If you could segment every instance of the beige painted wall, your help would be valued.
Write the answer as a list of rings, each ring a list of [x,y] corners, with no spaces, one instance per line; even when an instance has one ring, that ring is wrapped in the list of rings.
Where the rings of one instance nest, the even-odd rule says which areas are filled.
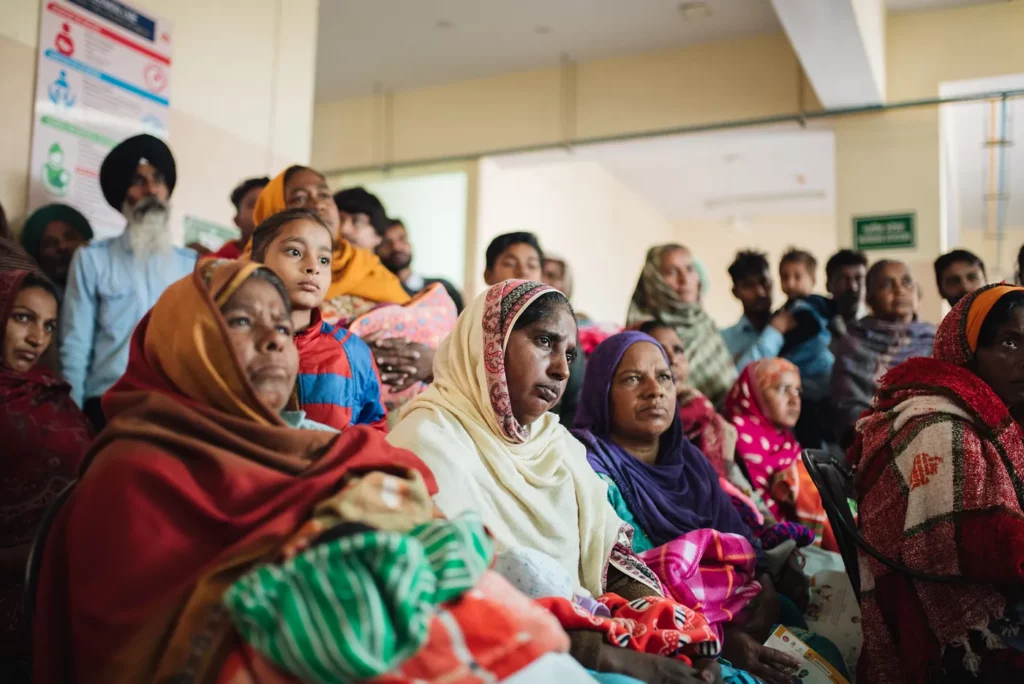
[[[524,230],[534,232],[547,252],[560,254],[575,264],[587,264],[586,268],[576,268],[573,301],[577,308],[598,320],[622,323],[649,246],[673,240],[673,225],[647,201],[617,179],[600,164],[590,161],[568,161],[543,165],[505,166],[491,158],[480,161],[476,246],[474,252],[467,251],[478,267],[467,293],[470,297],[482,291],[485,249],[493,238],[504,233]]]
[[[795,55],[782,33],[579,64],[576,113],[572,123],[577,136],[610,135],[797,111],[802,83]],[[396,93],[392,100],[393,135],[385,135],[382,102],[367,97],[315,106],[313,163],[325,170],[459,154],[475,154],[510,146],[552,143],[564,138],[558,70],[549,68]],[[837,206],[833,231],[839,247],[852,244],[852,216],[906,210],[917,213],[919,232],[917,249],[870,255],[895,256],[909,261],[922,282],[931,282],[931,263],[939,252],[939,148],[937,108],[924,108],[847,117],[830,121],[836,135]],[[1024,21],[1024,2],[1011,2],[893,15],[887,18],[886,37],[888,96],[890,101],[935,97],[942,81],[1024,72],[1024,42],[1019,39]],[[939,298],[924,287],[923,317],[936,321],[942,314]],[[583,235],[574,227],[565,235],[566,242],[579,241]],[[818,106],[806,87],[809,110]]]
[[[731,293],[731,281],[726,270],[739,249],[755,249],[767,252],[774,274],[783,251],[796,244],[820,257],[818,280],[819,290],[824,291],[824,262],[836,249],[835,218],[833,214],[794,216],[752,216],[737,222],[721,220],[670,221],[653,206],[596,161],[573,161],[508,166],[491,158],[481,161],[477,253],[472,256],[480,268],[473,279],[475,293],[482,290],[485,246],[498,234],[525,229],[537,234],[545,250],[567,257],[576,267],[574,305],[598,320],[622,324],[648,247],[675,241],[686,246],[704,263],[712,284],[704,297],[705,307],[721,327],[734,324],[743,311]],[[776,286],[775,305],[781,305],[785,298]]]
[[[852,244],[852,216],[912,209],[918,214],[918,249],[872,253],[871,257],[890,256],[907,260],[923,285],[922,315],[933,322],[943,315],[942,303],[935,290],[932,263],[940,252],[940,227],[939,117],[937,107],[844,118],[835,121],[837,170],[837,228],[840,247]],[[1024,72],[1024,46],[1019,39],[1020,26],[1024,26],[1024,4],[1016,2],[892,16],[887,25],[888,99],[895,101],[938,96],[939,82]],[[1017,244],[1007,250],[1016,254]]]
[[[736,323],[742,314],[742,307],[731,293],[732,283],[727,270],[739,250],[754,249],[767,252],[774,283],[774,306],[780,306],[786,300],[778,285],[778,263],[783,253],[794,246],[807,250],[818,258],[817,291],[824,293],[824,266],[829,256],[836,251],[835,218],[833,214],[792,216],[753,216],[734,223],[729,221],[677,221],[674,225],[675,241],[686,246],[703,262],[711,284],[710,291],[703,295],[704,307],[720,327],[727,327]]]
[[[174,24],[174,48],[169,136],[178,167],[178,184],[172,200],[179,239],[183,233],[181,218],[187,213],[230,225],[233,210],[227,196],[240,179],[254,175],[273,174],[289,163],[308,161],[311,144],[318,0],[216,0],[135,0],[138,6],[168,17]],[[8,0],[0,3],[0,64],[4,64],[0,93],[0,201],[15,222],[23,218],[27,193],[27,176],[37,52],[40,0]]]
[[[960,244],[951,246],[950,249],[961,247],[978,255],[986,265],[987,274],[992,281],[1005,280],[1012,283],[1016,275],[1018,250],[1024,243],[1024,226],[1006,226],[1004,233],[1004,240],[1000,259],[997,253],[997,243],[995,237],[981,228],[962,231]]]
[[[461,154],[475,154],[509,147],[553,143],[565,139],[560,71],[555,68],[499,75],[440,86],[395,92],[392,97],[391,136],[384,128],[384,104],[381,97],[363,97],[315,105],[313,165],[326,170]],[[571,123],[577,137],[590,137],[792,112],[798,108],[802,81],[796,57],[782,33],[577,64],[576,112]],[[803,90],[813,99],[812,91],[806,86]]]

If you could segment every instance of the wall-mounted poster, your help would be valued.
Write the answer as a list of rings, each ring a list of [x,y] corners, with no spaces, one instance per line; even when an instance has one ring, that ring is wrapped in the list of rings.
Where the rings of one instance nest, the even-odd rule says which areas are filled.
[[[97,239],[122,233],[126,221],[119,212],[107,205],[99,186],[98,170],[106,154],[122,139],[143,132],[167,139],[171,81],[172,27],[170,21],[116,0],[46,0],[42,3],[28,204],[30,211],[56,201],[73,205],[89,219]]]

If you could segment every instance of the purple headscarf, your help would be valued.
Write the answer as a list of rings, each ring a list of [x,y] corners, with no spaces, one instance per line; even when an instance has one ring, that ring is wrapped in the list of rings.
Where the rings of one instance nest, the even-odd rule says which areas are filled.
[[[720,532],[740,534],[754,544],[749,527],[744,524],[729,498],[718,484],[718,477],[707,458],[686,438],[677,412],[669,429],[661,436],[659,453],[655,465],[649,465],[632,456],[611,440],[610,392],[614,375],[627,349],[638,342],[649,342],[665,352],[656,340],[642,332],[628,331],[610,337],[597,347],[588,360],[579,407],[577,411],[573,433],[586,447],[588,461],[597,473],[605,474],[616,483],[629,509],[644,532],[657,547],[696,529],[711,528]]]

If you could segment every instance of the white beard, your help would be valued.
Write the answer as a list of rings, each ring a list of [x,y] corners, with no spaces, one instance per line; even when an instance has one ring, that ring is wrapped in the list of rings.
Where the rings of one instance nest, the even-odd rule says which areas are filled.
[[[137,263],[145,263],[153,256],[169,252],[171,247],[171,238],[169,228],[170,209],[168,205],[154,196],[142,198],[134,207],[129,207],[126,202],[121,211],[127,219],[126,231],[129,238],[129,244]]]

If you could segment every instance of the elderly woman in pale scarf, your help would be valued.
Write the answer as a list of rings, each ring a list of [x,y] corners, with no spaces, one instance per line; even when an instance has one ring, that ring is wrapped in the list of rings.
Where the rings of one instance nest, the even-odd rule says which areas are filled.
[[[687,248],[677,244],[668,244],[650,248],[642,272],[632,298],[627,317],[627,328],[647,321],[657,319],[672,326],[683,343],[690,369],[690,385],[717,405],[722,401],[736,379],[737,373],[732,357],[716,325],[704,309],[700,299],[705,285],[700,265]]]
[[[855,424],[863,412],[868,409],[881,377],[889,370],[913,357],[931,357],[936,331],[934,324],[918,320],[920,289],[909,266],[903,261],[881,260],[872,265],[866,277],[866,301],[871,310],[870,315],[849,324],[847,333],[836,346],[831,390],[834,434],[841,445],[846,447],[852,444]]]

